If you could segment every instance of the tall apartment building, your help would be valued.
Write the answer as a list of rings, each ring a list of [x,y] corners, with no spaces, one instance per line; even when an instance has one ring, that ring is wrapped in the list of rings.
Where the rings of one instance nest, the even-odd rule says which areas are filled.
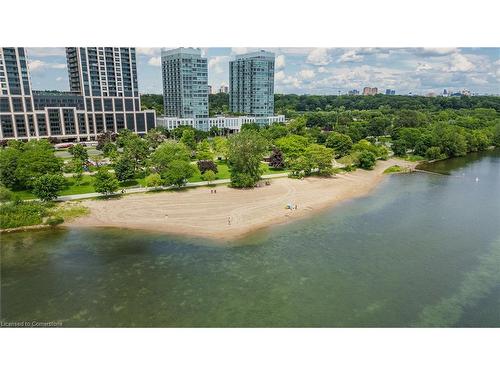
[[[257,117],[265,117],[274,115],[274,74],[275,54],[261,50],[259,51],[236,56],[234,60],[230,61],[229,70],[230,74],[229,83],[229,88],[230,100],[229,105],[232,112],[248,114]]]
[[[385,94],[388,95],[395,95],[395,90],[393,89],[386,89]]]
[[[201,50],[193,48],[179,48],[171,50],[163,50],[161,58],[164,99],[164,109],[165,115],[169,117],[188,118],[194,118],[196,121],[196,127],[203,129],[208,128],[208,74],[207,59],[201,56]]]
[[[0,93],[0,138],[10,138],[23,139],[52,137],[61,141],[84,140],[92,140],[105,131],[117,132],[125,128],[142,135],[155,126],[156,118],[154,111],[141,111],[137,80],[135,48],[89,47],[68,47],[66,50],[70,87],[71,92],[56,93],[32,91],[25,48],[0,48],[0,76],[2,89]]]

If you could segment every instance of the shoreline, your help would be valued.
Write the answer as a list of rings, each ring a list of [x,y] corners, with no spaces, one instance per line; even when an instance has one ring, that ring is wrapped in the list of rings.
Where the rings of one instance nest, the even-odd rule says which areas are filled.
[[[302,180],[286,178],[273,179],[271,185],[243,190],[234,189],[224,186],[201,188],[191,190],[163,192],[152,194],[144,193],[125,196],[117,200],[82,201],[81,203],[90,209],[90,214],[62,224],[61,227],[76,228],[84,227],[136,229],[190,237],[205,238],[222,241],[238,240],[254,232],[271,226],[283,224],[305,218],[345,201],[367,195],[384,179],[384,169],[396,164],[414,170],[417,163],[398,159],[390,159],[386,161],[379,160],[373,170],[362,170],[336,175],[330,178],[309,177]],[[285,208],[289,204],[298,208],[292,210]],[[214,188],[217,192],[211,193]]]

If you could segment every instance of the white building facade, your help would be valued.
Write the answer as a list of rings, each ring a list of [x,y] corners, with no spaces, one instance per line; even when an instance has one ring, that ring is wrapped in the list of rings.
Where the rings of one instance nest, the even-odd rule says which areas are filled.
[[[199,130],[207,131],[214,127],[228,130],[232,132],[239,132],[243,124],[256,123],[262,126],[270,125],[274,123],[285,123],[285,115],[276,115],[274,116],[263,117],[245,116],[229,117],[221,116],[206,118],[206,123],[208,127],[199,125],[197,119],[193,118],[182,118],[176,117],[158,116],[156,119],[156,126],[165,128],[168,130],[173,130],[181,126],[190,126]]]

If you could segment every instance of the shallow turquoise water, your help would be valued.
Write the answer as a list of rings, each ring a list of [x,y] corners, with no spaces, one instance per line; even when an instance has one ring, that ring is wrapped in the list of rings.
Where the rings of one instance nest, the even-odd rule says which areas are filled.
[[[4,235],[1,240],[1,318],[2,322],[25,321],[61,321],[63,326],[218,327],[364,327],[463,326],[500,327],[500,151],[493,151],[434,164],[432,169],[450,174],[446,176],[419,173],[389,176],[370,196],[350,201],[314,217],[257,233],[237,243],[221,244],[204,240],[188,239],[146,232],[114,229],[84,230],[66,229]]]

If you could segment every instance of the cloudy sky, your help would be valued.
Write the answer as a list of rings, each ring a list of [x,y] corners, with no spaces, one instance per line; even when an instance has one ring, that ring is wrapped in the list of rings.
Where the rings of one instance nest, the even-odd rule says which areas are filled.
[[[395,89],[398,94],[440,92],[445,88],[452,91],[467,89],[482,94],[500,94],[500,48],[495,48],[266,48],[262,48],[276,53],[275,93],[320,94],[338,94],[353,89],[361,90],[365,86],[378,87],[383,92],[388,88]],[[42,90],[48,89],[69,90],[64,48],[28,48],[34,90]],[[137,48],[139,89],[143,93],[161,93],[160,48]],[[235,54],[249,52],[259,48],[203,48],[202,53],[209,61],[209,82],[215,89],[228,82],[228,63]]]

